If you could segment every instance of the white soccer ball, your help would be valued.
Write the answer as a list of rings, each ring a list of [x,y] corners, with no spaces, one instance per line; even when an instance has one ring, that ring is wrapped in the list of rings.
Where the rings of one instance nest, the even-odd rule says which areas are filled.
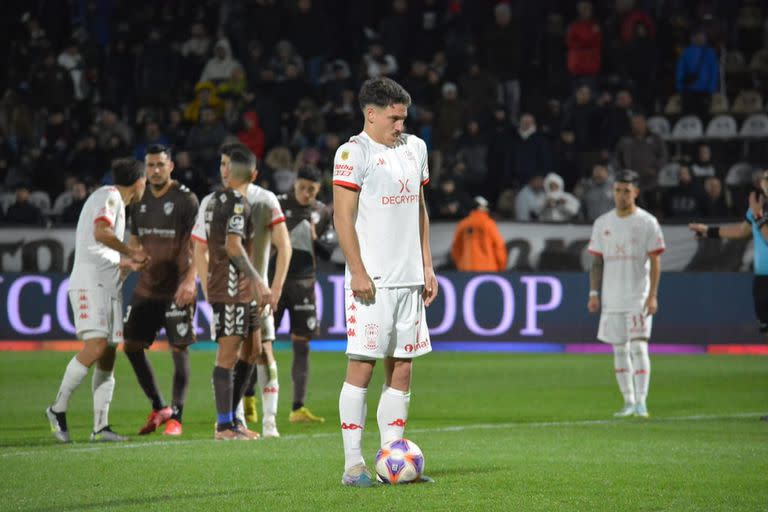
[[[421,449],[412,441],[403,438],[389,442],[380,448],[375,457],[375,470],[382,480],[390,484],[403,484],[412,482],[420,478],[424,470],[425,460]]]

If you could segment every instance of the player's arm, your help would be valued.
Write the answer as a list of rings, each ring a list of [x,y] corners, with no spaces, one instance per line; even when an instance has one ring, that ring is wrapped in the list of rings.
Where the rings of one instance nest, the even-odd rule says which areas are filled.
[[[649,255],[650,265],[650,284],[649,293],[645,303],[645,310],[646,314],[651,315],[656,314],[658,307],[658,303],[657,299],[658,295],[658,289],[661,273],[661,269],[660,252],[654,252]]]
[[[130,247],[118,239],[110,223],[104,219],[97,219],[94,224],[94,239],[98,242],[116,251],[126,257],[126,262],[122,264],[134,270],[136,270],[148,262],[149,258],[143,250],[139,247]]]
[[[360,192],[340,185],[334,185],[333,190],[334,212],[334,223],[340,246],[344,255],[351,275],[350,286],[353,294],[361,300],[368,301],[373,300],[375,293],[373,282],[368,274],[361,257],[359,241],[355,230],[354,223],[357,213],[357,206]]]
[[[593,251],[593,259],[589,274],[590,288],[588,306],[588,310],[591,314],[597,312],[600,308],[600,303],[599,292],[601,288],[604,268],[604,259],[602,254],[594,253]]]
[[[751,223],[745,222],[737,224],[731,224],[724,226],[710,226],[705,224],[693,223],[688,225],[689,229],[695,233],[698,238],[719,238],[733,240],[743,240],[752,237]],[[764,225],[760,229],[764,236],[768,241],[768,226]]]
[[[233,265],[242,273],[243,273],[252,284],[253,290],[256,296],[257,302],[261,305],[266,297],[270,295],[269,289],[266,286],[265,282],[253,266],[250,260],[248,253],[242,243],[242,239],[240,235],[232,233],[227,233],[225,245],[225,249],[228,256]]]
[[[433,267],[430,243],[430,230],[428,213],[425,200],[423,187],[421,187],[419,201],[419,220],[420,236],[424,273],[425,285],[423,293],[424,304],[428,307],[438,295],[438,284]]]
[[[188,237],[183,239],[177,258],[177,263],[180,269],[186,265],[187,269],[184,275],[180,277],[180,281],[174,296],[174,301],[178,307],[186,307],[194,302],[196,294],[196,266],[194,263],[192,240]]]
[[[209,256],[207,243],[197,239],[192,240],[193,248],[193,266],[195,269],[196,273],[200,280],[202,290],[207,301],[207,288],[208,272]]]
[[[275,271],[271,285],[272,297],[272,307],[273,311],[277,311],[277,304],[280,298],[286,278],[290,261],[292,256],[292,248],[290,240],[290,236],[285,222],[279,222],[272,227],[272,244],[277,252],[275,267]]]

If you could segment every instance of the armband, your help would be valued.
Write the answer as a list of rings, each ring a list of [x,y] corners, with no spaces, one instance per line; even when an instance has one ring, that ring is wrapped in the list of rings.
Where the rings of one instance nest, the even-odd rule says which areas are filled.
[[[589,295],[589,297],[597,297],[599,296],[599,292],[596,290],[590,290]]]
[[[720,227],[718,226],[711,226],[707,228],[706,237],[712,239],[718,239],[721,237],[720,234]]]

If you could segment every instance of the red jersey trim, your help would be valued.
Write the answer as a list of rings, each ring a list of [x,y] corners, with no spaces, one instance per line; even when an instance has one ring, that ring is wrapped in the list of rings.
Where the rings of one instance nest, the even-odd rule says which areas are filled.
[[[270,228],[282,222],[285,222],[286,220],[287,219],[283,216],[277,219],[276,219],[267,225],[268,228]]]
[[[595,256],[603,256],[603,253],[601,252],[596,251],[589,249],[586,250],[591,254]]]
[[[342,187],[357,191],[361,190],[360,186],[354,183],[340,180],[333,180],[333,185],[338,185]]]
[[[429,180],[431,179],[427,178],[425,180],[421,182],[421,185],[422,187],[426,185],[431,181]]]
[[[94,224],[102,220],[106,221],[109,225],[111,227],[113,227],[113,222],[109,217],[105,216],[100,216],[94,220]]]
[[[665,248],[663,247],[649,252],[648,255],[659,255],[665,252]]]
[[[191,234],[190,237],[192,239],[202,243],[207,244],[207,240],[199,237],[193,234]]]

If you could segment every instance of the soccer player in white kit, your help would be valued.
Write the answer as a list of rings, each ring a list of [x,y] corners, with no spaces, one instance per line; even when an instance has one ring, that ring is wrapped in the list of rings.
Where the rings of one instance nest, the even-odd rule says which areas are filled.
[[[78,339],[83,340],[84,346],[68,364],[55,400],[46,412],[54,437],[61,442],[70,442],[70,436],[66,421],[66,413],[71,395],[84,379],[95,362],[92,384],[94,407],[94,428],[90,437],[91,441],[123,441],[128,439],[113,432],[109,425],[108,414],[115,383],[113,372],[117,344],[123,341],[122,273],[128,270],[138,270],[149,261],[142,248],[131,248],[123,243],[126,205],[141,199],[145,188],[144,163],[127,158],[114,160],[111,167],[114,186],[104,186],[93,192],[84,205],[77,224],[74,264],[69,283],[69,297]]]
[[[650,378],[650,361],[648,353],[648,342],[651,333],[652,317],[658,310],[657,295],[661,272],[660,255],[665,249],[663,234],[656,218],[635,204],[639,192],[637,172],[626,170],[619,173],[613,187],[615,208],[599,217],[594,223],[588,250],[594,257],[590,272],[589,313],[601,312],[598,334],[598,340],[612,345],[614,354],[614,367],[619,388],[624,398],[624,407],[614,415],[620,417],[634,416],[649,417],[646,402]],[[601,309],[600,294],[601,284],[603,300]]]
[[[429,240],[429,222],[422,188],[429,180],[426,145],[420,138],[404,133],[404,124],[411,98],[399,84],[386,77],[367,80],[361,87],[359,101],[364,118],[364,130],[337,149],[334,162],[334,221],[340,244],[346,258],[345,291],[348,366],[339,401],[339,408],[345,458],[344,485],[370,487],[374,483],[362,455],[362,437],[367,409],[366,394],[376,361],[384,358],[386,383],[379,402],[377,415],[381,444],[401,438],[408,418],[412,359],[432,351],[424,310],[437,296],[438,286],[433,268]]]

